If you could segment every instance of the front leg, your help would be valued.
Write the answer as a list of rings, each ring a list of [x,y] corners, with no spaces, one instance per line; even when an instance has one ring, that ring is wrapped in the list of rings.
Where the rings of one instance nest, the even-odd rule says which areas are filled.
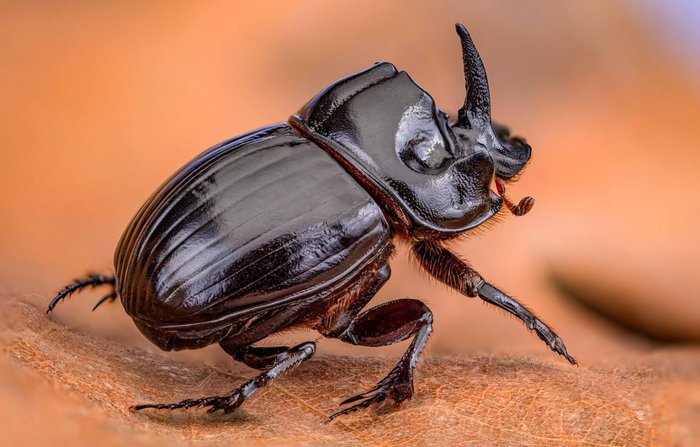
[[[413,245],[412,251],[422,266],[434,277],[452,288],[469,297],[479,297],[489,303],[497,306],[511,313],[523,321],[530,330],[534,330],[540,339],[546,342],[551,349],[563,356],[572,364],[577,364],[575,360],[568,352],[561,338],[524,306],[514,299],[487,282],[472,268],[464,261],[438,243],[431,241],[419,241]]]

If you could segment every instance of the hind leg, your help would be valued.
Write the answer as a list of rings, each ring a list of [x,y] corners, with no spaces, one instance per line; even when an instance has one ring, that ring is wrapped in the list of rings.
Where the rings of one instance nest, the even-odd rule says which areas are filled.
[[[115,277],[91,273],[87,278],[82,278],[74,280],[74,282],[65,287],[52,299],[47,308],[47,314],[53,311],[57,304],[74,293],[88,287],[97,287],[103,285],[112,285],[112,292],[108,294],[98,301],[98,303],[94,306],[93,311],[106,301],[114,301],[118,295],[114,289],[116,282]]]
[[[220,343],[224,350],[233,357],[233,359],[255,369],[264,370],[285,359],[290,354],[290,347],[285,346],[267,347],[263,347],[247,346],[230,352],[224,343]]]
[[[178,403],[164,404],[144,404],[132,406],[129,410],[136,411],[147,409],[170,410],[197,407],[208,407],[209,414],[220,410],[227,414],[234,411],[261,388],[265,386],[284,372],[294,368],[304,361],[312,357],[316,350],[315,342],[306,342],[289,349],[284,357],[275,363],[264,372],[250,380],[226,395],[184,400]]]

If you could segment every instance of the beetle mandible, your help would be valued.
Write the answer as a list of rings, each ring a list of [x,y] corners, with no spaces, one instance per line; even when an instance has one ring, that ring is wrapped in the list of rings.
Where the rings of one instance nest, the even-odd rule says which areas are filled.
[[[420,266],[439,281],[469,297],[477,297],[518,317],[557,353],[576,365],[559,336],[517,301],[493,286],[443,244],[493,217],[505,205],[515,216],[527,213],[535,202],[528,196],[515,205],[505,197],[505,183],[520,173],[530,159],[531,148],[521,137],[511,137],[507,128],[491,122],[489,87],[483,63],[464,25],[456,24],[463,55],[466,97],[454,123],[435,104],[433,98],[405,73],[386,61],[335,82],[312,99],[285,123],[277,124],[219,143],[184,166],[153,193],[126,228],[114,253],[114,276],[92,274],[67,286],[48,304],[49,313],[59,301],[82,288],[106,285],[113,289],[94,306],[118,298],[140,331],[162,350],[195,349],[217,343],[234,359],[263,372],[227,395],[184,400],[178,403],[135,405],[132,410],[204,407],[229,413],[273,379],[314,355],[314,341],[291,347],[258,347],[255,343],[281,330],[304,327],[354,345],[379,347],[414,338],[394,369],[372,389],[345,400],[328,421],[386,400],[399,404],[413,395],[413,371],[432,331],[433,313],[417,299],[398,299],[361,312],[390,276],[389,261],[396,237],[408,242]]]

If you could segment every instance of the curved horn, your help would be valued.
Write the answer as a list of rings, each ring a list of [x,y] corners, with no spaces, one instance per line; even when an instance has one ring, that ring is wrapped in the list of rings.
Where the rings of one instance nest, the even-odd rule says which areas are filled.
[[[461,40],[464,67],[466,96],[463,107],[459,110],[457,124],[461,127],[466,128],[481,127],[490,123],[491,119],[490,101],[490,97],[487,77],[483,63],[466,28],[462,24],[456,23],[456,30]]]

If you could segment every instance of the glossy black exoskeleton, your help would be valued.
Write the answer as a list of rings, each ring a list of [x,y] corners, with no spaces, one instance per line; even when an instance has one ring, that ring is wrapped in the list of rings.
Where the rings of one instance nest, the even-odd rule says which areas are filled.
[[[344,408],[329,419],[390,399],[398,404],[413,395],[413,370],[432,330],[432,313],[426,305],[416,299],[401,299],[361,311],[391,275],[388,262],[394,248],[392,240],[399,237],[412,244],[412,254],[429,274],[468,297],[479,297],[517,316],[554,350],[575,364],[559,337],[522,305],[487,282],[478,273],[446,248],[442,242],[465,232],[493,217],[504,204],[516,215],[527,213],[535,201],[528,197],[515,206],[505,198],[504,182],[516,176],[529,161],[531,150],[522,138],[510,137],[508,129],[491,123],[489,90],[483,64],[465,27],[456,25],[462,44],[467,96],[455,122],[450,123],[428,93],[390,63],[381,63],[334,83],[311,100],[285,124],[278,124],[225,141],[200,155],[164,183],[145,203],[124,232],[114,255],[115,276],[92,275],[67,286],[49,303],[50,312],[61,299],[87,286],[111,285],[114,289],[95,306],[118,297],[142,334],[163,350],[194,349],[217,343],[235,359],[264,372],[227,395],[188,400],[177,403],[138,405],[133,410],[202,407],[229,412],[239,407],[251,394],[284,371],[311,357],[316,350],[314,341],[291,347],[254,347],[255,343],[274,333],[296,327],[311,327],[326,336],[363,346],[383,346],[413,337],[412,343],[395,368],[372,389],[342,402]],[[498,194],[489,189],[495,183]]]

